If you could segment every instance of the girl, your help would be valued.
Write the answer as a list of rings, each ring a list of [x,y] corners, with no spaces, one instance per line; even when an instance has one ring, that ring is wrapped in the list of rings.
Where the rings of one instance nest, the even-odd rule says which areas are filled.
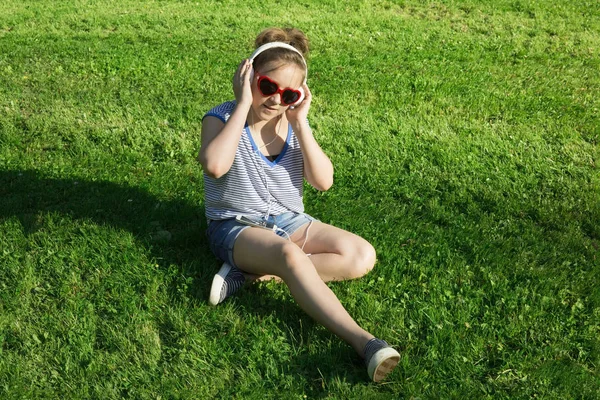
[[[324,282],[362,277],[374,267],[376,256],[373,247],[361,237],[319,221],[305,213],[302,200],[303,180],[322,192],[329,189],[333,182],[333,166],[315,139],[307,121],[312,95],[306,83],[307,68],[304,56],[308,50],[308,40],[300,30],[271,28],[260,33],[255,42],[256,50],[250,58],[241,62],[233,78],[234,101],[224,103],[210,110],[203,118],[201,145],[199,160],[204,170],[206,210],[208,222],[207,234],[211,249],[224,263],[213,280],[209,301],[213,305],[219,304],[239,289],[246,280],[273,278],[283,280],[300,307],[315,320],[352,346],[365,361],[371,380],[380,381],[397,365],[400,355],[384,341],[376,338],[357,324]]]

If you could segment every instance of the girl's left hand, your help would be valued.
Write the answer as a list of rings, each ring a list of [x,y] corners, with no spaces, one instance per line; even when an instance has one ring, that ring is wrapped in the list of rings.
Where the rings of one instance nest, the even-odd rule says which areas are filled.
[[[305,121],[307,119],[308,113],[312,99],[312,95],[308,86],[304,83],[303,88],[305,95],[305,97],[301,103],[293,108],[289,107],[286,111],[286,116],[288,120],[292,124]]]

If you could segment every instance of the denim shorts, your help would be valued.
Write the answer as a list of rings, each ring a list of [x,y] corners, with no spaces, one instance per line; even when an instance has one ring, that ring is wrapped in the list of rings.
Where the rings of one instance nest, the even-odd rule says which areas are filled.
[[[250,227],[239,222],[234,218],[221,220],[210,220],[208,226],[206,233],[208,238],[210,248],[217,258],[232,265],[237,267],[233,259],[233,249],[236,239],[242,231]],[[297,230],[304,225],[316,219],[307,214],[291,212],[287,212],[276,216],[272,215],[266,218],[267,222],[276,225],[279,229],[273,232],[282,237],[288,238]],[[265,221],[265,217],[251,216],[245,216],[258,222]]]

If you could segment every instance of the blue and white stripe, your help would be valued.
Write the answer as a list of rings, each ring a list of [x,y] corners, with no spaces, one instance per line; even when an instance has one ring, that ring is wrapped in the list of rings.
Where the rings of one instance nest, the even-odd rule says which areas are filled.
[[[288,133],[284,147],[278,158],[271,162],[261,153],[253,139],[246,122],[231,169],[224,175],[217,179],[212,178],[204,173],[206,218],[213,220],[232,218],[240,214],[246,215],[263,216],[267,214],[276,215],[291,211],[299,213],[304,212],[303,199],[303,158],[298,139],[288,123]],[[216,117],[225,123],[229,118],[235,107],[235,101],[230,101],[222,104],[210,110],[204,117],[211,116]]]

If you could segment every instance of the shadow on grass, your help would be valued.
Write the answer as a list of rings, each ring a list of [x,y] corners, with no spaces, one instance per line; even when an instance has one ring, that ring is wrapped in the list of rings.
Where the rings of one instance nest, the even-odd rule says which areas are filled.
[[[176,199],[162,200],[140,188],[126,186],[104,181],[93,182],[72,178],[61,179],[45,177],[35,171],[0,171],[0,220],[17,217],[21,223],[25,234],[28,235],[40,229],[39,215],[56,213],[72,220],[83,220],[90,221],[100,226],[106,226],[130,232],[138,242],[149,250],[154,260],[160,260],[160,265],[179,265],[184,276],[194,276],[193,295],[203,298],[207,295],[208,285],[215,271],[216,263],[206,241],[204,233],[205,228],[204,209],[202,205],[192,205],[185,201]]]
[[[70,220],[89,221],[94,224],[130,232],[141,246],[147,248],[151,258],[164,267],[176,265],[183,277],[192,278],[193,283],[188,289],[190,295],[204,302],[207,298],[212,278],[218,267],[218,262],[210,250],[205,235],[206,224],[203,205],[176,199],[160,199],[141,188],[127,186],[105,181],[94,182],[73,178],[50,178],[32,170],[26,171],[0,171],[0,221],[15,218],[19,220],[26,235],[30,235],[43,228],[45,222],[41,215],[56,214]],[[336,378],[351,383],[366,382],[366,374],[362,376],[363,368],[350,347],[340,341],[334,347],[325,350],[318,356],[304,353],[286,367],[289,374],[303,377],[312,382],[317,390],[324,384],[324,379]],[[285,299],[272,298],[263,284],[249,287],[234,300],[240,308],[240,314],[254,314],[260,318],[273,316],[290,330],[288,340],[293,341],[298,339],[293,331],[302,331],[302,325],[316,328],[316,324],[287,295]],[[182,294],[175,281],[168,290],[170,297],[175,299]],[[346,361],[344,366],[333,362],[340,358]],[[320,370],[314,367],[320,364]]]

